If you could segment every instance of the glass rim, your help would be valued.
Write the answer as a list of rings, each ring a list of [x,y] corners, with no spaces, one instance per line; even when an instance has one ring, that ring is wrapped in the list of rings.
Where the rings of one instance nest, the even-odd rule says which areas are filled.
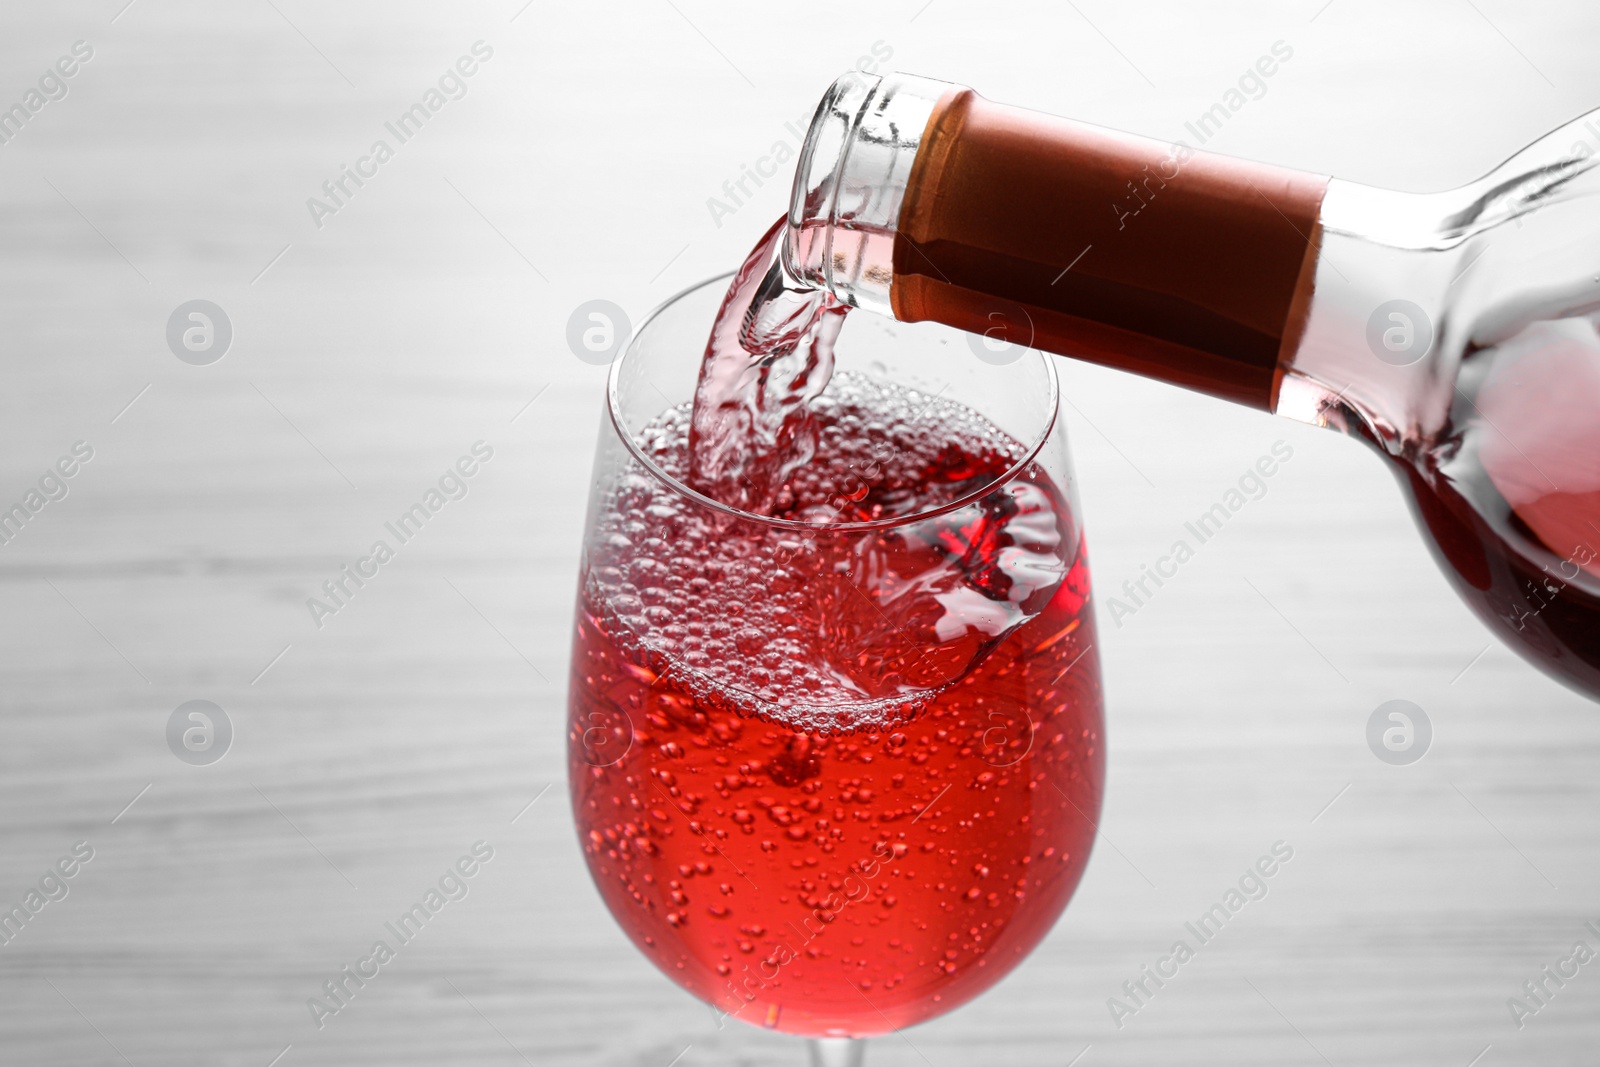
[[[645,317],[621,354],[611,365],[607,386],[607,412],[613,429],[633,458],[647,471],[672,492],[706,508],[737,519],[778,529],[805,531],[855,532],[904,526],[957,510],[985,497],[1016,478],[1040,453],[1060,419],[1059,378],[1051,357],[1031,347],[1025,353],[1042,363],[1048,386],[1048,414],[1043,427],[1014,464],[983,485],[941,505],[904,515],[868,520],[828,522],[801,521],[751,513],[709,497],[669,474],[644,453],[627,427],[621,410],[620,381],[623,366],[635,353],[642,338],[661,315],[682,300],[712,284],[729,280],[736,272],[730,271],[698,281],[662,301]]]

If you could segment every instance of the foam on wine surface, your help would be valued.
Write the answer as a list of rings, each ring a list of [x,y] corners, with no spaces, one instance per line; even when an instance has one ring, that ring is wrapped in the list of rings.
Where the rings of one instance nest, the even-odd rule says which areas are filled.
[[[699,699],[809,731],[848,731],[910,718],[939,690],[960,678],[1013,629],[1039,613],[1065,575],[1079,546],[1067,501],[1041,470],[1029,464],[1001,489],[929,518],[928,513],[970,496],[1003,476],[1025,457],[1025,447],[965,405],[852,373],[843,373],[807,409],[813,459],[784,480],[773,516],[812,526],[788,528],[730,516],[691,500],[644,470],[623,477],[605,502],[587,571],[586,601],[610,616],[608,630],[654,671],[670,671]],[[636,442],[657,466],[675,478],[686,477],[690,461],[691,413],[683,406],[666,410],[641,431]],[[844,533],[828,525],[913,517],[904,525]]]

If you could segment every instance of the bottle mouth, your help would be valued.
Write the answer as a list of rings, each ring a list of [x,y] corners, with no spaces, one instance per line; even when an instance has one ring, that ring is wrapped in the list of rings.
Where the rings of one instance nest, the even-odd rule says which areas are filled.
[[[905,74],[872,75],[853,70],[837,78],[824,95],[814,115],[800,153],[791,195],[783,253],[784,269],[800,284],[827,291],[844,304],[892,316],[893,241],[917,152],[940,101],[958,85]]]

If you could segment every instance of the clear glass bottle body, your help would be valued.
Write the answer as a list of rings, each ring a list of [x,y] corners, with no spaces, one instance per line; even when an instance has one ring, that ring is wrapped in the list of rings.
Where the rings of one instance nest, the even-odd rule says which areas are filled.
[[[1475,184],[1442,194],[1409,195],[1331,181],[1322,209],[1314,284],[1303,339],[1285,358],[1276,413],[1360,437],[1392,464],[1440,565],[1458,592],[1497,636],[1546,671],[1590,695],[1600,694],[1600,251],[1600,170],[1592,153],[1600,144],[1600,112],[1554,131]]]

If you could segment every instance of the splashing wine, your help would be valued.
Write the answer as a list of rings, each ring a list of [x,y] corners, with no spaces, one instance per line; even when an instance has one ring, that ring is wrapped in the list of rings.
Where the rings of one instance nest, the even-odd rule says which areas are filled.
[[[711,333],[696,390],[689,444],[689,483],[720,502],[765,515],[779,505],[784,481],[814,455],[816,425],[808,406],[823,392],[832,374],[834,345],[848,308],[823,291],[800,287],[788,277],[781,264],[786,219],[779,219],[760,240],[735,275]]]

